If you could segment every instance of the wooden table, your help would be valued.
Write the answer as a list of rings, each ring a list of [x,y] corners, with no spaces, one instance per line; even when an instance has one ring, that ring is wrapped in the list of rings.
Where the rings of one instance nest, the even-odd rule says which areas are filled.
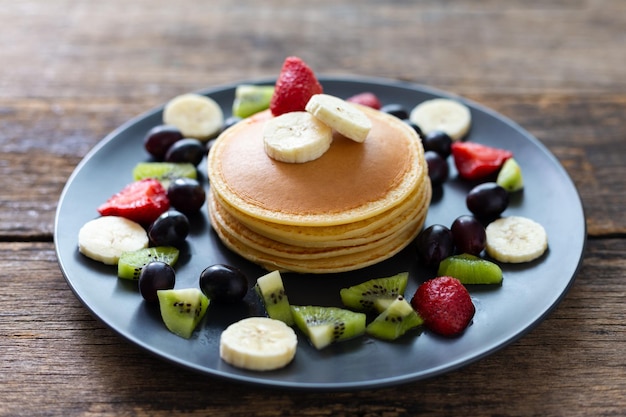
[[[623,415],[626,411],[626,335],[624,304],[626,293],[626,153],[624,121],[626,114],[626,3],[621,0],[483,1],[476,0],[405,2],[301,2],[215,0],[210,2],[150,0],[93,2],[76,0],[0,0],[1,45],[0,52],[0,168],[3,180],[0,208],[0,256],[4,270],[0,295],[0,415],[128,416],[281,415],[408,416],[412,415],[593,416]],[[87,151],[118,125],[180,93],[256,77],[273,77],[286,55],[300,55],[321,75],[352,74],[400,79],[444,89],[475,100],[515,120],[542,141],[559,159],[579,189],[587,215],[588,243],[581,270],[563,302],[540,326],[512,345],[465,368],[437,377],[392,388],[354,392],[314,393],[264,389],[218,380],[186,371],[151,356],[120,338],[90,314],[71,293],[57,264],[53,241],[53,225],[57,200],[68,177]]]

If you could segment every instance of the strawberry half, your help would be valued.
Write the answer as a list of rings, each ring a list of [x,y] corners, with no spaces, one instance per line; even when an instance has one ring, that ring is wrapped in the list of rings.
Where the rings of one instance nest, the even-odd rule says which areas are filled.
[[[423,319],[426,327],[432,331],[444,336],[455,336],[461,333],[469,324],[475,313],[475,309],[468,291],[458,279],[447,276],[435,278],[425,282],[418,288],[411,301],[413,307]]]
[[[304,111],[307,103],[312,95],[322,93],[323,89],[310,67],[298,57],[288,57],[284,62],[275,86],[275,90],[270,102],[270,108],[272,115],[277,116],[285,113],[297,111]]]
[[[166,190],[158,180],[150,178],[131,183],[110,198],[98,208],[98,212],[103,216],[112,215],[123,217],[144,225],[150,224],[161,214],[168,210],[170,205]]]
[[[346,101],[359,104],[376,109],[376,110],[380,110],[382,106],[380,101],[378,97],[374,93],[370,92],[363,92],[350,97],[346,99]]]
[[[471,142],[454,142],[451,146],[451,151],[455,165],[461,177],[470,180],[479,180],[497,172],[502,166],[505,161],[513,156],[513,153],[509,151]]]

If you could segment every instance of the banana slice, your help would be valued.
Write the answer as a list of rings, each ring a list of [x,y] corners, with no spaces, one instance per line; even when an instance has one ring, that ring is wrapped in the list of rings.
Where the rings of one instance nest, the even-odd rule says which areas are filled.
[[[195,138],[199,140],[207,140],[216,135],[222,128],[224,121],[223,113],[221,108],[214,100],[209,97],[192,93],[178,96],[169,101],[166,105],[163,112],[163,120],[164,124],[176,126],[186,138]]]
[[[263,131],[263,136],[265,152],[272,158],[279,161],[291,163],[302,163],[314,160],[323,155],[329,148],[332,142],[332,129],[307,112],[288,112],[269,120],[265,125]]]
[[[510,263],[519,263],[528,262],[538,258],[547,250],[548,244],[548,239],[547,234],[543,226],[532,220],[524,217],[516,216],[510,216],[495,220],[486,227],[486,250],[487,254],[498,261]]]
[[[232,324],[223,331],[220,338],[220,357],[226,362],[234,366],[250,370],[264,371],[282,368],[291,362],[295,356],[297,345],[297,337],[293,329],[281,321],[264,317],[250,317]]]
[[[370,119],[354,105],[343,100],[337,97],[326,94],[315,94],[309,100],[305,108],[305,110],[344,136],[357,142],[364,142],[372,126]]]
[[[146,232],[141,225],[125,218],[114,216],[103,216],[90,221],[83,225],[79,231],[78,238],[78,244],[79,252],[92,259],[110,265],[116,265],[122,253],[142,249],[148,246],[149,240]]]
[[[468,107],[461,103],[452,99],[438,98],[425,101],[414,107],[409,116],[410,120],[420,128],[424,135],[434,131],[442,131],[448,134],[454,140],[459,140],[467,134],[471,126],[471,115]]]

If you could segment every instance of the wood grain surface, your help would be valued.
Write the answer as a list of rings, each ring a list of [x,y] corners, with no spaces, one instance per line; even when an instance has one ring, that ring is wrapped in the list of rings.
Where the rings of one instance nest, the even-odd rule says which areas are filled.
[[[0,297],[0,416],[203,416],[207,415],[310,416],[626,416],[626,260],[626,72],[626,3],[621,0],[532,0],[318,1],[314,2],[153,0],[91,2],[87,0],[0,0],[0,175],[3,180],[0,207],[0,259],[3,269]],[[181,93],[262,77],[274,77],[287,55],[300,55],[320,74],[383,77],[423,84],[465,96],[514,120],[542,141],[562,164],[578,188],[587,218],[588,241],[581,269],[568,295],[541,325],[511,345],[462,369],[423,381],[377,390],[326,393],[264,389],[202,376],[167,363],[126,342],[88,313],[68,287],[58,266],[53,241],[54,219],[58,199],[67,179],[88,151],[117,126]]]

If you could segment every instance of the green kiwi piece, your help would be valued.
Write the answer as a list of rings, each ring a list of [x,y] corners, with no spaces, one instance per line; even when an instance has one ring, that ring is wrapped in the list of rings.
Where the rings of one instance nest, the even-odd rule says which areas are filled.
[[[296,325],[309,339],[315,348],[319,350],[324,348],[331,344],[353,338],[364,334],[366,325],[366,314],[335,307],[305,306],[291,306],[291,310]]]
[[[207,311],[210,301],[198,288],[187,288],[183,289],[158,290],[157,293],[161,315],[166,327],[173,333],[184,338],[190,338],[194,330]]]
[[[496,179],[496,183],[501,186],[506,190],[510,192],[520,191],[524,186],[522,173],[521,168],[517,162],[514,158],[510,158],[505,161],[500,170]]]
[[[124,252],[120,257],[118,264],[118,277],[131,280],[138,280],[143,267],[149,263],[155,261],[165,262],[171,266],[174,266],[178,259],[179,255],[179,251],[177,248],[168,246],[162,246],[158,247],[151,247],[129,252]]]
[[[235,91],[235,97],[232,108],[233,116],[245,118],[266,109],[270,107],[270,102],[274,92],[274,85],[257,85],[243,84],[238,86]]]
[[[133,168],[133,179],[136,181],[148,178],[153,178],[159,180],[166,189],[172,181],[179,178],[187,177],[185,178],[197,179],[197,169],[193,164],[189,163],[159,162],[140,162]]]
[[[366,328],[366,333],[376,338],[386,340],[394,340],[400,337],[410,330],[423,324],[423,319],[417,313],[403,296],[399,296],[390,304],[388,308],[376,317]]]
[[[440,263],[438,271],[438,276],[450,276],[456,278],[463,284],[500,284],[503,280],[503,274],[501,268],[496,264],[485,259],[470,254],[452,255],[445,259]]]
[[[283,283],[282,278],[279,271],[273,271],[258,278],[254,288],[263,303],[267,313],[270,318],[282,321],[286,324],[290,326],[294,324],[292,313],[286,292]]]
[[[383,312],[398,296],[403,295],[407,285],[409,272],[402,272],[389,277],[372,279],[351,287],[341,289],[340,294],[343,304],[351,309],[359,311],[372,311]]]

